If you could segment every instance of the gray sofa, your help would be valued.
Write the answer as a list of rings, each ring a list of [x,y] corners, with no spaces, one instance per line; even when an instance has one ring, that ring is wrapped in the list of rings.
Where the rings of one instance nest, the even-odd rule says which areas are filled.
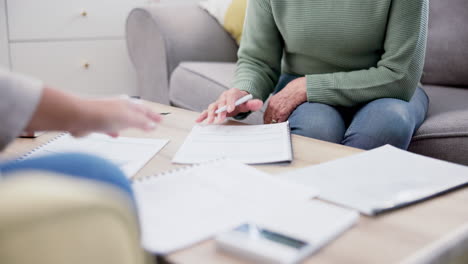
[[[131,58],[137,71],[140,96],[144,99],[197,111],[205,109],[209,103],[215,100],[221,92],[229,88],[233,78],[238,45],[209,14],[195,5],[158,5],[150,7],[138,8],[130,13],[127,23],[127,42]],[[423,79],[424,88],[430,97],[430,104],[427,120],[415,134],[410,147],[410,151],[437,158],[468,165],[468,8],[468,2],[464,0],[431,0],[428,47]],[[262,123],[262,113],[258,112],[247,118],[246,123]]]

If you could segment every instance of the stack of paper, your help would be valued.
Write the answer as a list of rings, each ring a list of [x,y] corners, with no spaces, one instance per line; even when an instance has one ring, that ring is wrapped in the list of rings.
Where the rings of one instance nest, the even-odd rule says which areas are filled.
[[[426,157],[415,154],[387,145],[379,148],[334,161],[297,170],[280,175],[284,178],[306,186],[317,188],[319,192],[319,197],[329,201],[356,209],[365,214],[370,215],[397,208],[429,198],[439,194],[464,185],[468,183],[468,167]]]
[[[141,181],[135,181],[133,185],[139,210],[144,246],[149,251],[161,254],[166,254],[191,245],[200,241],[211,237],[220,232],[246,222],[253,222],[283,233],[293,235],[298,238],[321,246],[356,222],[357,216],[356,212],[315,201],[307,201],[316,195],[316,191],[312,188],[294,184],[281,180],[235,161],[224,160],[208,163],[147,178]]]

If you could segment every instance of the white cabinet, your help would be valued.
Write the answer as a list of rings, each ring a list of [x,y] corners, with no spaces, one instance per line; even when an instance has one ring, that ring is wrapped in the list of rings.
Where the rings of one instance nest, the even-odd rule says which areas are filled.
[[[120,39],[110,40],[90,40],[55,42],[35,42],[13,43],[10,47],[11,56],[14,70],[20,72],[27,73],[33,76],[39,76],[43,79],[50,85],[64,90],[73,92],[87,96],[101,96],[121,94],[137,95],[136,84],[136,75],[127,55],[126,42]]]
[[[10,41],[37,40],[71,39],[82,38],[100,38],[123,37],[126,18],[130,10],[136,6],[145,4],[147,0],[41,0],[8,0],[9,32]]]
[[[14,71],[24,73],[42,79],[48,84],[56,88],[87,96],[106,96],[120,94],[138,95],[137,90],[136,74],[128,56],[125,38],[125,23],[129,12],[135,7],[149,4],[170,3],[198,2],[198,0],[0,0],[0,67],[6,67]]]
[[[148,0],[16,0],[0,0],[6,1],[7,25],[9,54],[11,70],[31,75],[41,79],[50,86],[64,90],[87,96],[107,96],[121,94],[137,95],[136,75],[128,56],[125,38],[125,22],[129,12],[135,7],[147,4]]]

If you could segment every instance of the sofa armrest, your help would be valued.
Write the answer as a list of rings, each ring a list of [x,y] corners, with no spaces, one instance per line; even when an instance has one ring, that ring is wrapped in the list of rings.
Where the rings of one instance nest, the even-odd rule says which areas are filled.
[[[0,263],[13,263],[20,264],[33,263],[37,264],[82,263],[121,264],[131,263],[140,264],[144,263],[146,257],[140,246],[138,223],[134,207],[128,197],[121,191],[106,184],[53,174],[46,174],[42,172],[27,172],[9,176],[0,182]]]
[[[127,45],[131,59],[136,69],[140,96],[144,99],[169,105],[169,83],[171,72],[183,61],[199,61],[232,62],[237,61],[237,45],[227,32],[205,11],[195,5],[153,5],[132,10],[127,20]]]

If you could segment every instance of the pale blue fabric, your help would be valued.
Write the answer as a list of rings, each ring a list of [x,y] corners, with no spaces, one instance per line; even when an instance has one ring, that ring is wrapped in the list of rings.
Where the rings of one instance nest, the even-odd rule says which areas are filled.
[[[35,158],[28,159],[18,162],[14,161],[0,164],[0,171],[4,177],[8,177],[8,173],[32,170],[37,170],[58,173],[67,176],[105,183],[120,189],[128,194],[130,198],[134,197],[130,182],[120,169],[110,162],[98,157],[85,154],[73,153],[67,154],[59,154]]]

